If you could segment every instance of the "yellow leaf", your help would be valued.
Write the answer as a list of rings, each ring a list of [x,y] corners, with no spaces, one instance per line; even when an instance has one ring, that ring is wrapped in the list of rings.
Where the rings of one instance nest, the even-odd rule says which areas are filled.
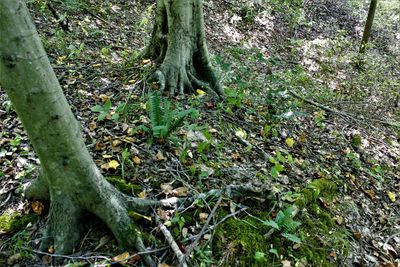
[[[108,159],[113,157],[110,155],[104,155],[102,156],[104,159]]]
[[[146,64],[151,62],[151,60],[149,59],[144,59],[142,62],[142,64]]]
[[[143,215],[139,213],[133,211],[129,211],[128,214],[128,215],[134,219],[138,219],[142,218],[147,220],[151,222],[152,220],[152,218],[148,216]]]
[[[113,261],[118,262],[124,263],[128,262],[126,261],[130,256],[129,252],[125,252],[112,258]]]
[[[139,193],[138,197],[142,199],[146,198],[147,194],[146,191],[143,191]]]
[[[196,92],[198,95],[205,95],[206,93],[206,92],[200,89],[197,89]]]
[[[33,201],[31,205],[33,212],[39,215],[43,214],[44,206],[41,202],[37,201]]]
[[[295,142],[296,141],[292,138],[287,138],[285,141],[286,145],[290,148],[292,148],[294,146]]]
[[[133,161],[136,165],[140,165],[141,163],[141,159],[137,156],[133,156],[132,161],[133,159]]]
[[[112,160],[108,163],[108,168],[111,169],[109,168],[116,170],[120,165],[116,160]]]
[[[394,192],[388,191],[386,193],[389,198],[391,202],[395,202],[396,200],[396,194],[392,193]]]

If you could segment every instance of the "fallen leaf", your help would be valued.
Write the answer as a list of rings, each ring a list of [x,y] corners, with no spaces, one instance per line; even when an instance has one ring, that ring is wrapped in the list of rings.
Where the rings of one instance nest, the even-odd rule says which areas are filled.
[[[110,97],[104,94],[101,94],[99,97],[104,104],[109,98]]]
[[[205,95],[206,93],[206,92],[200,89],[197,89],[196,92],[199,96]]]
[[[52,254],[55,252],[54,246],[50,246],[48,249],[48,252]]]
[[[111,160],[108,164],[109,170],[110,168],[115,170],[121,165],[115,160]]]
[[[140,165],[141,163],[141,159],[137,156],[133,156],[132,158],[133,162],[137,165]]]
[[[31,205],[33,212],[39,215],[41,215],[43,213],[44,209],[44,204],[39,201],[33,201]]]
[[[394,192],[388,191],[386,193],[389,198],[391,202],[395,202],[396,200],[396,194],[392,193]]]
[[[199,213],[199,219],[202,223],[206,223],[205,222],[208,218],[209,214],[207,213]]]
[[[89,129],[92,131],[96,129],[97,127],[97,123],[94,121],[93,121],[89,123]]]
[[[143,191],[139,193],[138,196],[138,197],[142,199],[146,198],[147,194],[146,191]]]
[[[242,129],[238,129],[235,133],[236,136],[243,139],[246,139],[247,135],[247,133],[243,130]]]
[[[171,184],[167,183],[163,184],[161,184],[160,187],[163,193],[167,195],[170,194],[174,193],[173,192],[173,186],[172,188]]]
[[[110,155],[103,155],[101,156],[105,159],[109,159],[113,157]]]
[[[129,210],[128,215],[131,217],[136,220],[139,219],[141,219],[142,218],[147,220],[151,222],[152,220],[152,218],[148,216],[143,215],[134,211],[130,211]]]
[[[22,257],[21,258],[21,254],[17,253],[18,254],[15,254],[11,256],[7,259],[7,263],[10,267],[11,266],[15,264],[19,261],[20,261]]]
[[[183,197],[188,195],[188,188],[184,187],[179,187],[175,189],[174,188],[173,192],[175,196],[179,197]]]
[[[159,263],[157,267],[171,267],[171,266],[165,263]]]
[[[286,145],[290,148],[292,148],[294,146],[295,142],[296,141],[292,138],[287,138],[285,141]]]
[[[358,242],[361,238],[361,233],[357,231],[358,232],[353,232],[353,236]]]
[[[166,160],[166,159],[160,150],[159,152],[158,150],[157,154],[156,154],[154,159],[157,161],[161,161]]]
[[[286,260],[283,260],[281,261],[282,267],[291,267],[292,266],[290,261]]]
[[[129,252],[125,252],[112,258],[113,261],[117,262],[126,263],[128,257],[129,259],[130,255]]]

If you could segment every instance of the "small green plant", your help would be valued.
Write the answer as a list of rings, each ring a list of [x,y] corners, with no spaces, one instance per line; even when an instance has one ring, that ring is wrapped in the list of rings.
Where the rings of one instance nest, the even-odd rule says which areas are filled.
[[[11,241],[13,253],[16,254],[18,253],[23,257],[29,256],[30,252],[26,249],[24,248],[28,245],[25,245],[29,242],[30,238],[28,231],[24,230],[22,230],[11,237]]]
[[[162,98],[160,92],[150,92],[149,95],[148,105],[150,121],[151,121],[152,131],[153,137],[154,137],[160,140],[164,140],[168,138],[172,132],[173,132],[183,125],[185,118],[188,116],[196,117],[198,113],[195,109],[191,108],[187,110],[181,110],[174,108],[171,102],[167,100]]]
[[[20,144],[22,139],[21,136],[17,135],[14,139],[10,141],[10,145],[15,148],[16,146],[17,148]]]
[[[119,120],[121,114],[124,114],[126,107],[127,103],[122,103],[117,106],[114,111],[113,113],[112,111],[112,103],[110,99],[107,99],[104,104],[105,105],[97,105],[91,108],[91,111],[98,113],[99,113],[97,120],[99,121],[103,121],[108,115],[111,115],[111,119],[115,121]]]
[[[227,88],[225,89],[226,99],[229,107],[234,108],[240,108],[242,105],[245,95],[243,90],[236,90],[229,88]]]
[[[295,243],[301,243],[301,241],[299,237],[293,234],[295,231],[301,224],[300,222],[293,219],[297,213],[298,209],[296,205],[292,205],[287,207],[284,211],[279,211],[275,219],[273,220],[264,221],[264,224],[269,226],[272,227],[273,232],[274,231],[279,231],[283,237]]]
[[[273,178],[277,178],[280,174],[280,173],[284,171],[285,167],[284,165],[285,163],[289,163],[289,164],[293,163],[293,158],[291,154],[287,151],[286,150],[282,150],[280,151],[276,151],[274,156],[270,156],[268,160],[273,165],[270,171],[271,175]]]

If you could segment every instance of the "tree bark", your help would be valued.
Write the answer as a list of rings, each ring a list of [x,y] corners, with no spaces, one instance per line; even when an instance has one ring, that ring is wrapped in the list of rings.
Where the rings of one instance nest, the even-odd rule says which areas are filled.
[[[363,35],[359,52],[362,53],[364,53],[368,42],[372,27],[373,23],[378,0],[371,0],[367,19]]]
[[[80,126],[73,115],[47,57],[23,0],[0,0],[0,84],[10,98],[40,160],[42,171],[40,177],[27,188],[27,197],[40,199],[49,198],[51,204],[47,226],[41,246],[41,250],[46,250],[53,244],[56,254],[69,254],[80,240],[80,233],[82,214],[89,211],[105,222],[121,245],[127,248],[134,246],[140,251],[145,251],[145,247],[142,241],[140,231],[128,215],[127,197],[117,190],[105,180],[91,158],[82,138]],[[130,199],[131,206],[144,209],[148,203],[139,200]],[[152,259],[148,256],[143,256],[148,265],[153,265]]]
[[[152,59],[161,65],[154,75],[160,84],[160,91],[168,90],[170,94],[177,94],[192,93],[197,89],[201,89],[216,92],[219,96],[223,95],[222,87],[211,65],[205,38],[204,23],[204,18],[202,6],[202,0],[157,0],[157,4],[155,22],[150,44],[147,46],[142,54],[142,58]]]

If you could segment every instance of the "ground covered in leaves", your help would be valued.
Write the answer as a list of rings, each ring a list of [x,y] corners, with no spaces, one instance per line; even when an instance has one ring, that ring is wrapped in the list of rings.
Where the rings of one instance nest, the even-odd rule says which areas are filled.
[[[45,1],[35,0],[29,4],[47,52],[75,115],[81,123],[86,143],[96,162],[108,180],[126,194],[146,198],[163,199],[174,196],[181,197],[197,196],[197,200],[188,206],[169,210],[156,210],[151,215],[131,214],[141,225],[149,248],[162,267],[177,264],[175,255],[155,222],[156,217],[166,226],[184,254],[194,242],[195,247],[188,259],[195,266],[400,266],[400,260],[400,111],[400,51],[399,6],[395,0],[380,1],[371,42],[364,56],[357,53],[368,3],[360,0],[322,1],[242,1],[238,0],[204,1],[207,36],[215,67],[225,86],[226,99],[221,103],[198,88],[196,95],[165,98],[153,92],[155,85],[146,83],[146,78],[157,67],[149,60],[135,61],[136,57],[148,40],[155,5],[153,1],[51,1],[51,7]],[[4,91],[0,91],[0,209],[0,265],[39,266],[52,264],[52,249],[39,257],[36,251],[47,216],[48,203],[23,201],[22,184],[38,175],[39,163]],[[119,250],[111,234],[94,218],[88,217],[86,235],[74,254],[66,257],[64,264],[69,266],[104,265],[115,263],[126,266],[141,265],[140,256],[133,251]],[[225,193],[221,198],[200,197],[211,190],[227,188],[232,185],[259,188],[258,194],[235,197]]]

